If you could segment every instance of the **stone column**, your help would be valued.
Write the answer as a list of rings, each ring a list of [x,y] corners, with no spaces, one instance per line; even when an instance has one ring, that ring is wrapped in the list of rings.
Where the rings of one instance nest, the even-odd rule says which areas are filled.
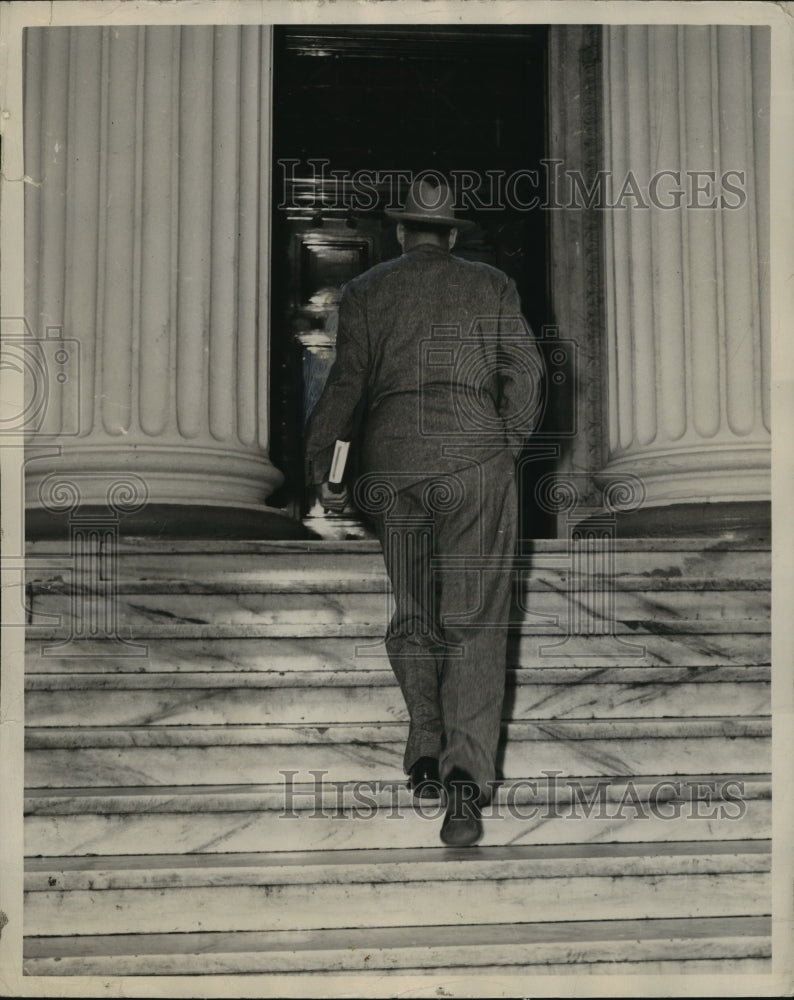
[[[57,443],[59,457],[28,463],[27,504],[40,507],[54,472],[78,483],[83,504],[104,504],[113,478],[131,472],[145,480],[149,503],[260,510],[283,478],[268,459],[269,237],[271,154],[271,28],[257,26],[29,28],[26,49],[25,151],[26,194],[25,261],[27,323],[46,355],[48,385],[36,441]]]
[[[600,481],[629,470],[644,481],[647,506],[709,502],[764,501],[770,499],[770,345],[768,263],[768,188],[769,28],[733,26],[611,26],[604,29],[605,166],[611,173],[611,204],[623,191],[622,205],[605,211],[608,399],[608,460]],[[631,173],[641,189],[638,200],[625,185]]]

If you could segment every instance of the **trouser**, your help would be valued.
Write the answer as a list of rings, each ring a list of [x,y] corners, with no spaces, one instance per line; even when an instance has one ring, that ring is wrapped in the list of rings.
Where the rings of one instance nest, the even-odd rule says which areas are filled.
[[[374,518],[394,596],[395,610],[386,639],[387,654],[407,705],[410,722],[404,761],[406,774],[420,756],[439,757],[442,781],[456,768],[464,769],[477,783],[486,799],[494,777],[505,685],[507,629],[511,597],[517,516],[513,458],[508,451],[448,476],[441,475],[398,488],[389,512]]]

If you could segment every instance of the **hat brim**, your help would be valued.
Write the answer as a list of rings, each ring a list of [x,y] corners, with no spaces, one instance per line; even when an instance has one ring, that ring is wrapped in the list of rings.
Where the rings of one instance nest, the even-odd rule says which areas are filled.
[[[398,221],[416,222],[431,228],[435,227],[444,228],[455,228],[461,231],[473,228],[475,223],[469,220],[444,216],[433,216],[421,213],[408,213],[394,209],[385,209],[385,214],[389,217]]]

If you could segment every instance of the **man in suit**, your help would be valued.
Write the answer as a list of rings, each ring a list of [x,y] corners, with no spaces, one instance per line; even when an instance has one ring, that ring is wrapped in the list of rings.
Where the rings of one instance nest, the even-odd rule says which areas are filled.
[[[306,449],[309,474],[326,508],[341,509],[348,500],[346,491],[335,494],[327,481],[335,441],[351,439],[358,423],[363,428],[362,475],[354,494],[359,507],[372,516],[391,580],[396,608],[386,639],[387,652],[411,719],[403,764],[416,797],[438,797],[441,781],[448,797],[440,839],[450,845],[474,844],[482,834],[480,807],[489,799],[493,782],[505,683],[507,632],[517,520],[514,460],[538,420],[542,366],[536,343],[522,316],[514,282],[498,269],[451,255],[459,230],[472,224],[456,218],[449,186],[422,178],[412,184],[403,209],[386,211],[396,221],[402,256],[375,266],[346,285],[340,302],[336,360],[309,424]]]

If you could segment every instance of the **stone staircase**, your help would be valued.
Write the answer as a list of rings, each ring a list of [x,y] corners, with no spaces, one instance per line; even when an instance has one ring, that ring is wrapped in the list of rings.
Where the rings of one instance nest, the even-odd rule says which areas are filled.
[[[511,638],[501,786],[485,818],[485,838],[476,849],[450,850],[439,845],[440,805],[413,805],[401,767],[406,712],[381,645],[391,603],[378,546],[369,541],[273,542],[169,541],[123,539],[116,554],[73,557],[71,544],[39,541],[29,546],[29,631],[26,681],[25,970],[32,975],[148,975],[266,973],[311,976],[490,973],[770,971],[770,559],[768,547],[727,540],[617,541],[606,561],[591,544],[586,556],[564,541],[535,542],[521,573]]]

